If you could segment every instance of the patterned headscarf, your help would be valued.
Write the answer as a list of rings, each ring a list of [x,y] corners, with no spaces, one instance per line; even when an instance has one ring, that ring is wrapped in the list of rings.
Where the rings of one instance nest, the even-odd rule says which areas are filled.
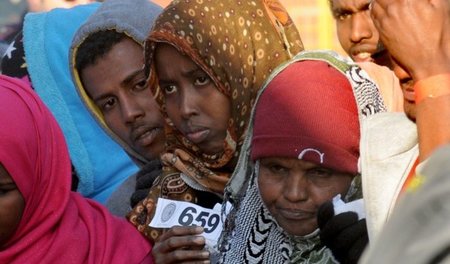
[[[161,157],[165,166],[163,174],[155,183],[147,198],[135,208],[130,217],[131,221],[153,239],[157,237],[157,231],[150,235],[150,228],[146,227],[151,219],[158,196],[197,203],[195,192],[191,188],[214,193],[222,197],[224,188],[236,164],[240,149],[247,130],[249,117],[257,93],[264,81],[278,65],[289,59],[303,49],[302,42],[293,22],[279,1],[267,0],[243,1],[239,0],[218,1],[214,0],[175,0],[164,11],[157,20],[146,44],[146,72],[153,79],[153,71],[154,51],[157,43],[165,43],[173,46],[181,53],[187,56],[209,75],[219,91],[229,97],[232,111],[224,144],[224,151],[215,155],[206,155],[176,129],[169,119],[165,110],[165,102],[163,94],[157,86],[153,92],[167,122],[166,132],[167,150]]]
[[[232,202],[234,207],[227,218],[225,229],[222,234],[219,246],[221,262],[228,263],[333,263],[334,261],[330,251],[320,244],[319,234],[318,230],[304,237],[297,237],[289,235],[280,227],[264,205],[257,186],[258,166],[252,164],[250,154],[253,131],[254,109],[250,121],[250,125],[247,136],[243,145],[238,164],[225,191],[225,200]],[[386,111],[385,107],[376,84],[371,81],[366,73],[358,66],[341,58],[337,54],[330,52],[309,51],[298,54],[295,58],[276,69],[263,86],[260,92],[261,95],[267,86],[276,76],[290,65],[303,60],[317,60],[325,62],[346,76],[352,87],[360,119],[376,113]],[[347,201],[361,197],[360,176],[354,178],[346,197]],[[292,76],[291,82],[299,76]]]

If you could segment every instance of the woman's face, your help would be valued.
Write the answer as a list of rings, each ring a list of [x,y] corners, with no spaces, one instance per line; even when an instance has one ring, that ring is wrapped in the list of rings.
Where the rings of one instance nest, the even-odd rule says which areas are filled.
[[[331,199],[338,194],[345,195],[353,179],[353,175],[337,172],[317,165],[313,163],[293,158],[277,158],[262,158],[260,161],[260,169],[258,177],[259,190],[263,201],[271,214],[282,228],[288,233],[292,235],[303,236],[308,235],[318,228],[317,219],[317,210],[323,203]]]
[[[0,162],[0,250],[14,234],[16,229],[19,224],[25,207],[25,203],[22,195],[18,189],[15,183],[12,179],[10,175],[2,164]]]
[[[183,55],[170,45],[159,43],[156,49],[155,58],[155,65],[160,87],[164,94],[165,98],[167,115],[182,134],[202,150],[205,154],[216,154],[222,152],[224,147],[224,142],[231,114],[231,106],[229,98],[218,90],[209,76],[196,64],[188,57]]]

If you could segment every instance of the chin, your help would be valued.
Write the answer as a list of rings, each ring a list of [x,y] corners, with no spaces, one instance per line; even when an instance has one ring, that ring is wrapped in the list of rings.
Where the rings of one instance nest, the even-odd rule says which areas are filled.
[[[318,228],[317,224],[304,223],[301,221],[299,221],[294,227],[292,223],[291,223],[284,225],[284,226],[280,224],[284,231],[290,235],[295,236],[306,236],[312,233]],[[294,228],[289,228],[289,227],[293,227]]]
[[[404,101],[404,111],[406,115],[412,122],[416,122],[416,109],[415,104],[410,103],[406,101]]]
[[[315,229],[309,229],[293,230],[285,230],[289,235],[303,237],[309,235],[314,232],[317,228],[313,228]]]

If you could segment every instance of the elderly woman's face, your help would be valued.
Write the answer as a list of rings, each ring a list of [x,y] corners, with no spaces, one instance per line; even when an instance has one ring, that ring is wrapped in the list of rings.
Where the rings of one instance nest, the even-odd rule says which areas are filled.
[[[353,176],[349,174],[337,172],[317,165],[313,163],[293,158],[277,158],[264,158],[260,160],[260,167],[258,179],[259,190],[263,201],[271,214],[285,231],[291,235],[304,236],[311,233],[318,228],[317,219],[317,211],[321,204],[331,199],[338,194],[345,195],[351,183]]]
[[[23,197],[10,175],[2,164],[0,162],[0,251],[9,239],[13,236],[22,216],[25,205]]]

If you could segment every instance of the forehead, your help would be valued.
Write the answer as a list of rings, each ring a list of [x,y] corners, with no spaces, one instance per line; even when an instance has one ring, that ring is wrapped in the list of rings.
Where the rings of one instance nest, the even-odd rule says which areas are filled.
[[[344,9],[356,11],[361,10],[371,2],[371,0],[330,0],[331,5],[332,9]]]
[[[175,47],[169,44],[163,43],[157,43],[155,50],[155,67],[159,77],[175,77],[179,75],[179,74],[188,73],[201,69],[201,67],[196,63],[188,56],[182,53]],[[165,76],[169,74],[171,76]]]
[[[4,183],[8,183],[12,182],[12,179],[10,175],[6,169],[3,165],[4,164],[0,163],[0,184]]]
[[[267,157],[261,159],[261,163],[263,164],[268,163],[278,163],[290,166],[292,166],[300,168],[307,169],[315,167],[323,167],[319,164],[305,160],[300,159],[291,157]]]

